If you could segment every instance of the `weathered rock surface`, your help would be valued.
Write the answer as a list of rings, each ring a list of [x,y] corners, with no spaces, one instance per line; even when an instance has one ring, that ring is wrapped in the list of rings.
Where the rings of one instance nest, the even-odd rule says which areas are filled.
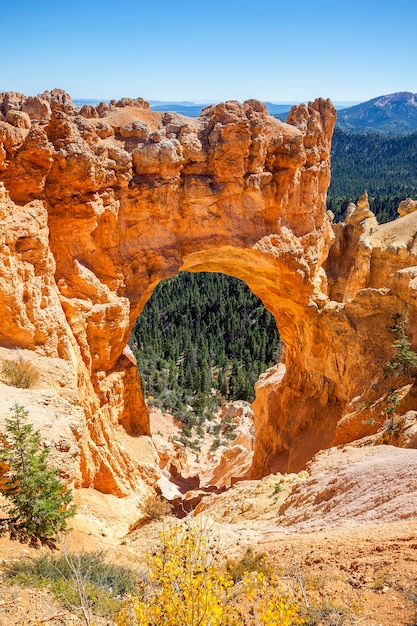
[[[279,527],[287,527],[289,532],[313,532],[335,526],[380,523],[415,519],[417,514],[416,496],[417,490],[416,470],[417,466],[417,451],[413,449],[406,450],[384,445],[364,449],[347,446],[341,451],[335,448],[319,453],[311,464],[311,473],[309,477],[295,486],[291,494],[280,507]]]
[[[378,226],[364,198],[350,212],[347,224],[332,226],[324,206],[330,173],[330,141],[336,112],[330,102],[322,100],[292,108],[287,125],[269,116],[263,104],[253,99],[242,104],[232,101],[207,108],[194,120],[176,114],[153,112],[142,99],[127,99],[78,110],[66,93],[55,89],[30,99],[20,94],[0,94],[0,168],[2,225],[0,271],[1,311],[0,346],[26,349],[70,363],[77,380],[78,400],[84,411],[87,426],[81,440],[80,484],[122,496],[137,485],[141,469],[120,441],[122,431],[134,439],[149,434],[149,421],[134,363],[124,352],[132,326],[158,282],[183,270],[224,272],[244,280],[275,316],[286,350],[280,367],[265,374],[257,391],[253,477],[279,471],[299,471],[316,452],[333,444],[340,420],[353,410],[352,400],[369,391],[371,382],[377,380],[382,396],[389,376],[384,365],[391,356],[392,334],[389,329],[392,314],[403,311],[405,301],[410,304],[409,319],[412,344],[416,346],[416,251],[417,213],[410,213],[391,224]]]
[[[170,500],[187,492],[201,487],[203,493],[208,493],[207,489],[213,487],[225,488],[230,486],[236,480],[250,477],[253,457],[254,437],[254,418],[250,403],[243,401],[234,401],[223,404],[214,418],[203,427],[204,435],[193,440],[197,445],[195,451],[181,442],[184,436],[179,423],[170,415],[154,409],[150,409],[150,422],[152,439],[158,454],[161,477],[158,481],[158,487],[163,497]]]
[[[412,212],[417,211],[417,201],[410,198],[408,198],[400,202],[400,203],[398,207],[398,214],[401,216],[407,215]]]

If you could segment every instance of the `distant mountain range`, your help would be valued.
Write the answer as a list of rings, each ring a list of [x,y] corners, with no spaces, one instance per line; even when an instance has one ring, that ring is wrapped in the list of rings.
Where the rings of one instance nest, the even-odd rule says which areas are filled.
[[[172,102],[154,101],[150,101],[150,105],[152,110],[156,111],[165,112],[175,112],[188,117],[197,117],[200,113],[202,109],[210,105],[212,103],[205,103],[201,104],[190,102]]]
[[[215,103],[216,102],[198,103],[187,101],[152,101],[151,99],[150,104],[152,110],[162,112],[175,112],[190,117],[197,117],[203,109]],[[268,110],[271,115],[277,115],[281,114],[285,116],[290,110],[294,103],[278,103],[264,102]],[[86,104],[91,104],[95,106],[99,104],[100,100],[96,99],[74,99],[74,104],[81,107]],[[109,100],[104,100],[105,102],[109,102]]]
[[[360,134],[376,132],[386,136],[397,136],[406,134],[417,131],[417,95],[410,92],[399,92],[388,95],[381,96],[360,104],[344,109],[338,111],[337,118],[337,126],[351,133],[355,133]]]
[[[384,136],[401,136],[417,131],[417,95],[410,92],[400,92],[392,94],[381,96],[362,103],[353,103],[349,106],[345,103],[334,103],[337,110],[337,119],[336,126],[350,133],[361,134],[377,133]],[[204,107],[210,104],[199,104],[188,102],[151,102],[151,109],[161,111],[174,111],[184,115],[193,117],[198,115]],[[278,103],[264,102],[270,114],[284,122],[293,103]]]
[[[188,101],[155,101],[149,101],[152,110],[162,112],[175,112],[190,117],[197,117],[203,109],[215,103],[216,102],[199,103]],[[292,106],[299,103],[294,102],[280,103],[274,103],[266,101],[264,103],[270,114],[284,121]],[[101,100],[97,99],[74,99],[74,104],[80,107],[86,104],[90,104],[97,106]],[[342,103],[334,103],[337,110],[348,106],[352,106],[357,103],[351,103],[346,102]],[[109,102],[109,100],[104,100],[104,102]]]
[[[195,117],[199,115],[202,109],[214,103],[209,103],[199,104],[191,102],[178,102],[174,101],[170,102],[156,101],[150,101],[151,109],[157,111],[173,111],[189,117]],[[285,121],[287,115],[293,105],[298,103],[274,103],[267,101],[263,102],[267,108],[269,113],[274,116]],[[350,105],[351,106],[357,103],[335,103],[336,109],[340,109]]]
[[[386,136],[401,136],[417,131],[417,95],[410,92],[400,92],[378,97],[362,103],[334,103],[337,110],[337,119],[336,126],[350,133],[360,134],[377,133]],[[198,103],[186,101],[150,101],[151,110],[176,112],[189,117],[195,117],[199,115],[202,109],[213,103]],[[294,103],[273,103],[266,101],[265,104],[270,114],[284,122],[288,113]],[[99,100],[85,99],[83,100],[74,100],[75,105],[82,106],[87,103],[98,104]]]
[[[203,108],[204,108],[216,103],[205,103],[199,104],[192,102],[179,102],[173,101],[169,102],[157,101],[150,101],[151,109],[157,111],[173,111],[186,116],[193,117],[197,117]],[[265,102],[266,107],[271,115],[287,114],[293,105],[292,103],[286,103],[278,104],[269,102]]]

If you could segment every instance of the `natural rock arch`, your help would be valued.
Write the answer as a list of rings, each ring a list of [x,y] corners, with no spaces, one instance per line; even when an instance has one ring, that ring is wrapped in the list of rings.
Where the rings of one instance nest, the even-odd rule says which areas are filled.
[[[285,347],[285,363],[261,378],[256,401],[256,442],[253,476],[259,476],[273,470],[300,470],[316,451],[331,444],[337,424],[347,404],[379,362],[366,347],[367,338],[358,331],[365,306],[363,297],[347,312],[344,304],[331,300],[324,264],[343,301],[343,288],[349,282],[349,295],[373,284],[369,276],[356,286],[351,276],[359,239],[339,232],[336,253],[328,257],[335,236],[324,206],[330,173],[330,141],[336,113],[331,103],[323,100],[293,108],[285,124],[269,116],[263,104],[256,101],[230,102],[209,107],[196,119],[154,112],[141,100],[124,100],[78,110],[64,92],[56,90],[31,99],[19,94],[2,94],[0,130],[0,178],[3,182],[2,201],[5,239],[3,300],[8,302],[0,311],[5,321],[0,336],[1,346],[17,346],[71,362],[78,377],[78,394],[85,411],[87,428],[79,443],[82,453],[78,484],[121,495],[134,485],[141,470],[118,443],[118,424],[134,435],[149,434],[148,418],[135,368],[125,348],[134,323],[158,282],[182,270],[223,272],[241,278],[275,316]],[[343,264],[341,279],[337,251],[347,246],[352,262]],[[381,314],[385,321],[395,303],[393,293],[377,296],[390,302]],[[347,351],[352,347],[363,360],[360,368]],[[377,349],[381,363],[386,354]]]

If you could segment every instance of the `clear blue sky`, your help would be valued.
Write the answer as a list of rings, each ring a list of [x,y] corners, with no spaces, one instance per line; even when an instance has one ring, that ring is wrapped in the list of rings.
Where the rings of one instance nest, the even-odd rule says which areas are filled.
[[[1,38],[0,91],[19,91],[30,96],[55,87],[65,89],[74,98],[99,98],[142,97],[148,100],[190,100],[200,102],[217,102],[229,99],[243,100],[249,98],[275,102],[300,102],[328,96],[334,101],[364,101],[380,95],[401,91],[417,91],[417,3],[413,0],[323,0],[256,0],[250,3],[234,0],[173,1],[87,0],[22,0],[3,2],[0,12]]]

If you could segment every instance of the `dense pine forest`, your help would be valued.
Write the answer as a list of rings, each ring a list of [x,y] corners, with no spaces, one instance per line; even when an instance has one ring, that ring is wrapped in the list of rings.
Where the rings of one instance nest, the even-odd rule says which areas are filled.
[[[280,346],[278,333],[274,319],[259,300],[242,281],[226,275],[209,273],[194,274],[183,272],[174,278],[162,282],[158,285],[137,321],[131,337],[130,344],[137,359],[145,394],[150,404],[165,409],[174,414],[186,425],[191,425],[198,415],[210,419],[222,401],[234,399],[252,401],[254,397],[254,384],[262,372],[276,362]]]
[[[137,359],[145,396],[149,404],[171,412],[182,422],[186,442],[191,443],[191,435],[201,435],[222,401],[238,399],[252,401],[254,397],[254,384],[261,373],[276,362],[281,348],[275,321],[244,283],[232,277],[218,274],[191,274],[185,272],[159,284],[134,327],[130,342]],[[396,219],[399,202],[408,197],[417,198],[417,133],[399,137],[385,137],[377,134],[353,135],[336,127],[332,147],[332,174],[327,205],[335,215],[335,222],[343,219],[348,203],[355,202],[365,189],[368,191],[371,207],[381,222]]]
[[[333,135],[331,161],[331,182],[328,193],[327,207],[335,214],[335,221],[343,220],[349,201],[355,202],[365,189],[368,192],[371,207],[381,223],[389,221],[398,217],[397,210],[399,203],[407,197],[417,198],[417,133],[396,137],[386,137],[375,133],[363,135],[349,133],[336,127]]]

